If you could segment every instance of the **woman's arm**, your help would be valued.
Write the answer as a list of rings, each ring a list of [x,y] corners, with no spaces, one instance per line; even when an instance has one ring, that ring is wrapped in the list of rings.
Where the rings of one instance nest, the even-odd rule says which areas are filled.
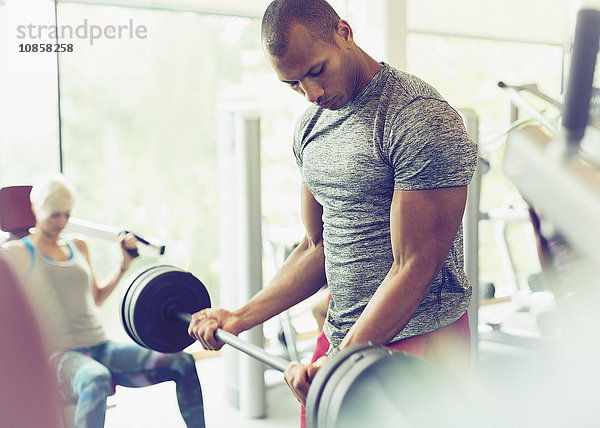
[[[82,253],[86,259],[90,268],[92,279],[92,291],[95,303],[99,306],[110,296],[115,289],[122,278],[125,272],[128,268],[133,258],[126,250],[128,248],[135,248],[135,237],[128,235],[121,240],[121,247],[123,255],[123,259],[120,265],[109,276],[105,283],[101,285],[98,283],[91,261],[87,244],[84,240],[76,238],[72,240]]]

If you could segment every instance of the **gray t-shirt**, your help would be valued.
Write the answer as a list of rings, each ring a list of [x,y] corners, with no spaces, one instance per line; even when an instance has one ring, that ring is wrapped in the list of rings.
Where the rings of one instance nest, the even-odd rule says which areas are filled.
[[[467,185],[470,181],[477,163],[477,146],[469,138],[459,115],[440,95],[435,89],[418,78],[384,64],[365,89],[341,109],[333,111],[311,106],[299,120],[295,132],[293,149],[306,187],[323,207],[323,235],[326,275],[331,298],[324,331],[331,344],[338,345],[358,318],[392,266],[393,258],[390,234],[390,209],[394,189],[417,190]],[[466,311],[471,295],[471,287],[463,268],[462,227],[456,237],[442,269],[432,284],[429,292],[412,319],[393,341],[429,332],[452,323]]]

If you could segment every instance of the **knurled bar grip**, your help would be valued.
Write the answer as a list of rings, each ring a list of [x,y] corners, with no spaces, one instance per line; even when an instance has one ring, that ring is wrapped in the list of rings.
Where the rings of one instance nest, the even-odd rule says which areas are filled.
[[[216,329],[214,336],[218,340],[229,345],[246,354],[282,372],[286,370],[290,366],[290,362],[284,359],[271,354],[265,351],[261,348],[257,346],[244,341],[240,339],[236,336],[222,329]],[[192,320],[192,315],[185,312],[178,312],[174,315],[181,320],[189,324]]]

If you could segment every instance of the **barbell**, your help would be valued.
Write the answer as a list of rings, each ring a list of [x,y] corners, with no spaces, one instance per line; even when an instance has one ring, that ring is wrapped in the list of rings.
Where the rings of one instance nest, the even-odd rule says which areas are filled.
[[[370,343],[365,343],[346,348],[339,352],[318,371],[310,386],[306,403],[306,414],[307,426],[311,428],[394,427],[449,426],[447,423],[455,406],[448,403],[457,395],[451,391],[434,368],[423,359],[404,352],[392,351],[384,346]],[[139,345],[161,352],[170,353],[181,351],[193,343],[194,339],[188,335],[188,326],[192,319],[191,314],[211,306],[209,294],[203,283],[192,274],[172,265],[157,265],[144,270],[135,277],[127,289],[121,305],[121,320],[126,333]],[[282,372],[288,368],[291,363],[239,338],[223,329],[216,329],[215,338]],[[435,413],[430,409],[433,404],[436,408]]]

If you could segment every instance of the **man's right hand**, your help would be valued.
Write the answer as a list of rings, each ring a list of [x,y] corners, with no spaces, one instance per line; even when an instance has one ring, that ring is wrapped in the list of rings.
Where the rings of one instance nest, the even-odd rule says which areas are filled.
[[[189,335],[199,341],[206,350],[217,350],[221,349],[224,343],[217,340],[214,335],[217,328],[227,331],[237,336],[243,330],[239,327],[241,320],[231,312],[224,309],[216,308],[209,308],[201,311],[197,312],[192,315],[192,320],[189,325],[188,330]]]

